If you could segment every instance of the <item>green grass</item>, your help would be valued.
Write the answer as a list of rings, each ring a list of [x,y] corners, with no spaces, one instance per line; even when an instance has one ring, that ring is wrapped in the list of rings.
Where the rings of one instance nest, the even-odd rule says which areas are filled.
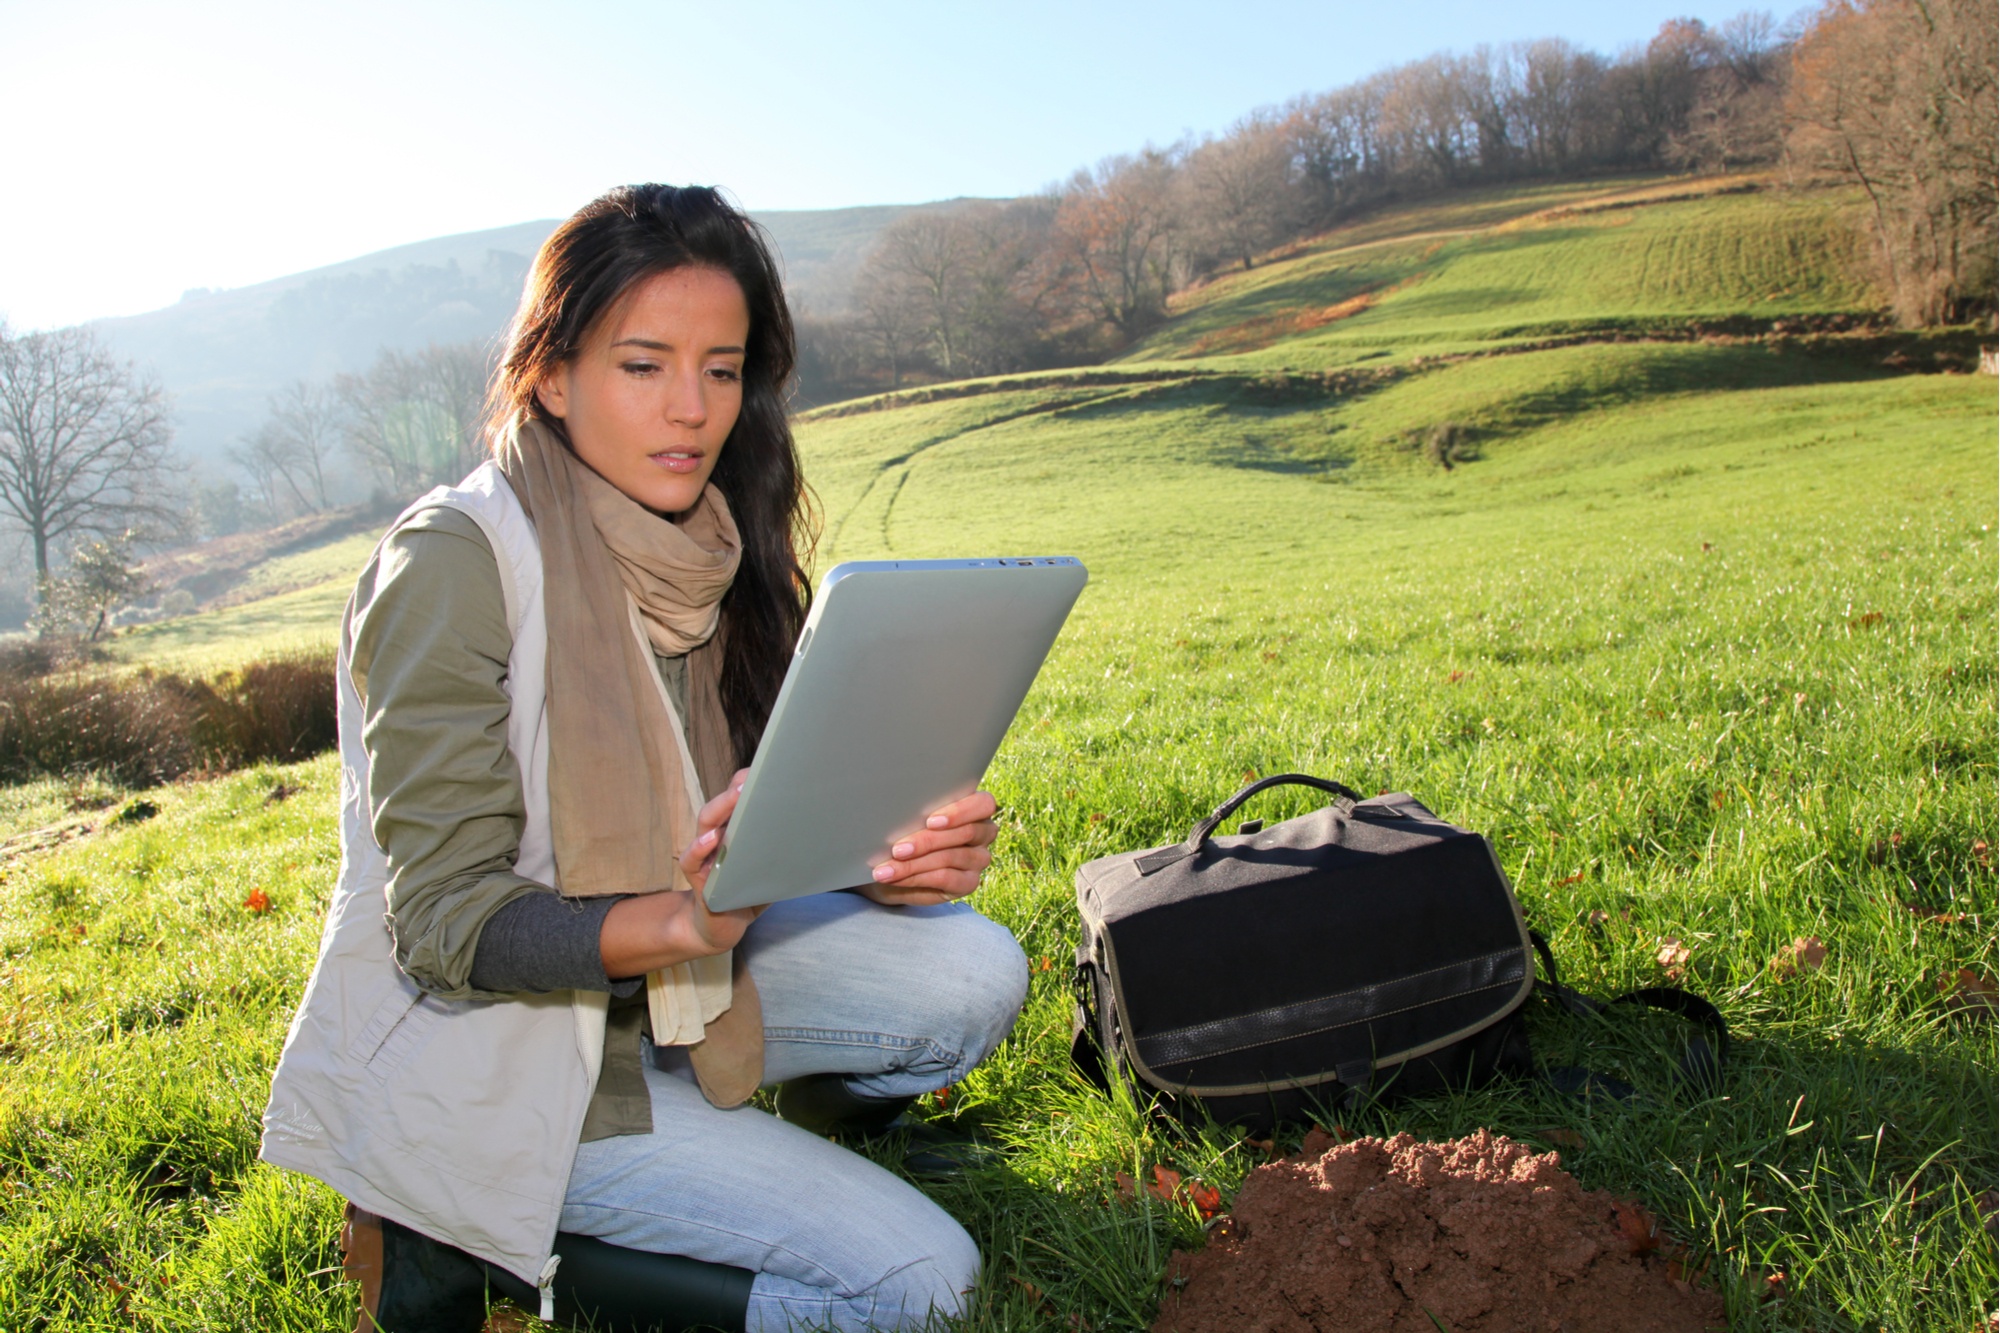
[[[1675,199],[1677,189],[1737,188],[1725,181],[1598,192],[1602,207],[1574,195],[1536,212],[1490,214],[1480,223],[1449,204],[1407,213],[1407,231],[1385,235],[1334,233],[1294,257],[1226,276],[1182,298],[1174,322],[1126,355],[1132,361],[1241,354],[1232,364],[1310,368],[1346,364],[1365,356],[1459,349],[1498,339],[1532,337],[1587,328],[1644,328],[1672,320],[1874,313],[1884,304],[1879,294],[1853,277],[1861,241],[1851,221],[1855,201],[1843,193],[1744,192]],[[1298,330],[1283,322],[1296,312],[1332,306],[1366,292],[1376,293],[1375,305],[1316,328]]]
[[[350,565],[316,584],[214,611],[133,627],[108,644],[116,662],[205,676],[253,660],[328,649],[337,639],[339,619],[357,574],[374,542],[370,539]],[[336,543],[347,548],[351,541]]]
[[[1772,254],[1730,270],[1716,257],[1779,244],[1727,211],[1794,207],[1763,195],[1734,195],[1562,218],[1445,241],[1454,258],[1403,293],[1459,293],[1383,325],[1385,375],[1275,374],[1289,356],[1313,372],[1355,359],[1330,343],[1179,363],[1176,379],[1087,386],[1044,375],[891,410],[809,415],[800,440],[827,521],[819,567],[858,557],[1065,552],[1085,558],[1093,579],[989,775],[1005,811],[996,862],[976,901],[1020,937],[1036,972],[1015,1034],[950,1100],[1007,1149],[1002,1165],[933,1194],[978,1237],[988,1265],[969,1331],[1146,1328],[1169,1249],[1201,1240],[1186,1209],[1116,1200],[1112,1176],[1165,1163],[1233,1192],[1255,1160],[1229,1133],[1172,1131],[1078,1084],[1066,1067],[1074,869],[1089,857],[1170,840],[1252,773],[1317,771],[1366,790],[1404,789],[1493,839],[1526,907],[1576,983],[1599,994],[1658,981],[1661,940],[1692,947],[1689,984],[1720,1004],[1743,1040],[1720,1097],[1687,1101],[1671,1087],[1671,1030],[1533,1017],[1544,1058],[1606,1069],[1639,1085],[1641,1102],[1586,1105],[1537,1086],[1495,1088],[1375,1110],[1350,1128],[1451,1137],[1483,1125],[1561,1149],[1583,1184],[1640,1198],[1695,1248],[1740,1330],[1970,1330],[1991,1311],[2000,1270],[1975,1199],[2000,1177],[1994,1025],[1940,1004],[1937,977],[1995,968],[2000,606],[1996,606],[1995,381],[1963,375],[1895,375],[1866,349],[1700,342],[1603,344],[1417,362],[1417,350],[1492,348],[1519,319],[1589,320],[1590,292],[1520,238],[1563,230],[1581,272],[1594,245],[1667,247],[1669,276],[1709,264],[1730,296],[1636,278],[1619,296],[1653,312],[1744,308]],[[330,1277],[336,1202],[325,1189],[254,1163],[255,1122],[336,871],[337,764],[329,758],[145,794],[162,812],[0,864],[0,1329],[333,1330],[352,1321],[353,1297]],[[330,639],[351,570],[323,585],[121,637],[126,660],[222,665],[290,636]],[[40,827],[130,793],[47,782],[0,799],[7,828]],[[1182,316],[1192,341],[1205,307],[1288,279],[1277,262],[1210,286]],[[1444,420],[1465,425],[1478,456],[1448,471],[1425,459],[1423,432]],[[1824,968],[1787,979],[1767,964],[1806,934],[1827,945]],[[1457,201],[1459,229],[1503,223],[1525,210],[1497,195]],[[1793,310],[1848,300],[1817,266],[1799,271]],[[1481,316],[1471,297],[1511,273],[1526,294]],[[1773,1269],[1788,1274],[1782,1301],[1761,1300]],[[1271,798],[1267,818],[1303,810],[1302,798]]]

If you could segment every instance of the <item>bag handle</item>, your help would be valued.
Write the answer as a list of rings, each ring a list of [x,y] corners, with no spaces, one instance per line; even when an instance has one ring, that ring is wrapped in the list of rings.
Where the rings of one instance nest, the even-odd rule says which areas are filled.
[[[1349,809],[1364,798],[1356,791],[1337,781],[1301,774],[1280,774],[1253,781],[1242,788],[1194,826],[1185,842],[1158,849],[1136,860],[1134,864],[1142,877],[1197,854],[1221,823],[1252,797],[1270,788],[1285,785],[1300,785],[1314,788],[1335,796]]]

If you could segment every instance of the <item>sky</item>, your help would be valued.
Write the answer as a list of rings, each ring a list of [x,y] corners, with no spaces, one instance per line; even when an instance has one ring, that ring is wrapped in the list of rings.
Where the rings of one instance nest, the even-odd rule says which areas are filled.
[[[1035,0],[614,2],[219,0],[0,0],[0,116],[12,128],[0,189],[0,315],[16,332],[159,308],[191,289],[242,286],[412,241],[565,214],[612,184],[643,180],[721,184],[750,210],[807,209],[1031,192],[1111,154],[1225,129],[1242,114],[1436,52],[1554,35],[1611,55],[1683,15],[1715,24],[1752,5],[1691,0],[1320,0],[1152,0],[1139,4]]]

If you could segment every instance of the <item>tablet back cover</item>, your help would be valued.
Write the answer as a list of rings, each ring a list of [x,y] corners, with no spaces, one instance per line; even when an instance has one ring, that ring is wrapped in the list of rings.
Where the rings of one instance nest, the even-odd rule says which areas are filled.
[[[1088,576],[1074,556],[972,560],[843,563],[829,572],[814,603],[705,893],[712,909],[724,910],[869,883],[895,840],[919,829],[929,812],[976,789]]]

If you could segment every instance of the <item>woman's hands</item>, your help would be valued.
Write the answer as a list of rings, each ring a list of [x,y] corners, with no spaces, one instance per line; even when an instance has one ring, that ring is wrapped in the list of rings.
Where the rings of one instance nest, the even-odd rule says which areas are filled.
[[[961,898],[973,892],[992,858],[991,847],[997,836],[997,802],[989,792],[977,791],[934,812],[926,821],[926,827],[893,845],[890,859],[874,869],[875,883],[858,888],[858,892],[878,903],[894,906],[933,905]]]
[[[733,948],[763,908],[756,907],[718,913],[709,911],[702,891],[748,773],[748,769],[737,771],[724,791],[701,808],[695,836],[678,864],[695,892],[649,892],[619,901],[606,915],[600,934],[600,951],[608,978],[635,976]],[[925,828],[894,844],[890,859],[875,869],[875,882],[857,890],[877,903],[892,906],[935,906],[973,893],[992,857],[990,848],[997,836],[997,802],[990,793],[980,790],[929,815]]]
[[[607,978],[624,978],[659,970],[696,958],[722,953],[734,947],[763,907],[754,907],[719,913],[708,910],[702,890],[721,842],[721,832],[734,812],[748,769],[738,771],[724,790],[698,811],[696,836],[678,859],[681,870],[694,888],[693,892],[656,892],[623,899],[607,913],[600,932],[600,950]]]

